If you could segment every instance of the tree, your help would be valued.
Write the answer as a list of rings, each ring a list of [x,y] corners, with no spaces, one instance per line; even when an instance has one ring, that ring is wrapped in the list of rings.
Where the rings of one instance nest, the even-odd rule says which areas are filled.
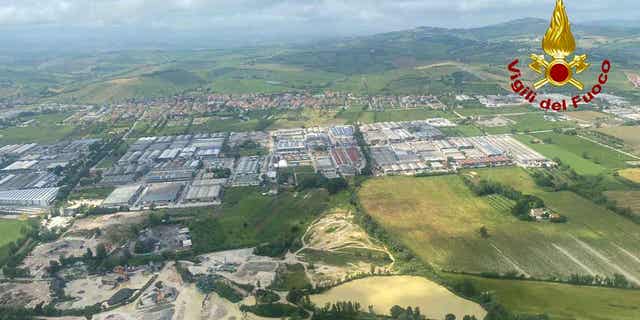
[[[395,305],[390,309],[390,313],[392,317],[393,318],[397,318],[404,314],[404,309],[401,307],[397,305]]]
[[[341,178],[330,179],[327,186],[327,189],[330,194],[335,194],[348,187],[348,183],[345,179],[340,177]]]
[[[485,239],[489,238],[489,234],[488,229],[484,226],[482,226],[479,231],[480,235],[483,239]]]
[[[100,243],[96,248],[96,253],[95,257],[100,260],[102,260],[106,258],[107,257],[107,253],[106,248],[104,244]]]

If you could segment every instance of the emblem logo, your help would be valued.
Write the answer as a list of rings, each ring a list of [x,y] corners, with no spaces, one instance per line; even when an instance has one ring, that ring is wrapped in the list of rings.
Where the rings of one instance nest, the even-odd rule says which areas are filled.
[[[573,77],[574,74],[579,74],[588,68],[590,64],[586,62],[587,58],[586,54],[579,55],[575,55],[570,63],[565,59],[574,52],[576,47],[575,40],[571,31],[570,26],[569,19],[566,12],[563,0],[557,0],[556,4],[549,27],[542,41],[542,47],[545,53],[553,58],[551,62],[547,62],[544,55],[532,54],[530,57],[532,61],[528,68],[539,74],[543,74],[544,78],[534,83],[534,88],[538,89],[549,83],[552,85],[560,87],[569,83],[576,87],[579,91],[585,87],[581,82]]]
[[[580,91],[584,90],[584,84],[573,76],[583,72],[590,67],[586,54],[576,55],[570,61],[566,59],[575,52],[576,46],[575,39],[571,31],[569,20],[563,0],[556,0],[556,4],[554,9],[549,27],[542,40],[542,49],[552,60],[547,60],[545,54],[531,54],[529,68],[536,73],[544,77],[535,82],[529,88],[523,78],[523,74],[518,67],[519,59],[514,59],[507,67],[510,74],[511,88],[514,93],[523,97],[526,103],[539,104],[540,109],[558,111],[566,111],[570,105],[576,110],[581,104],[590,103],[596,96],[602,92],[607,81],[612,65],[610,61],[606,59],[602,61],[597,82],[587,91],[560,101],[554,101],[549,97],[539,100],[536,91],[548,84],[556,87],[560,87],[570,84]]]

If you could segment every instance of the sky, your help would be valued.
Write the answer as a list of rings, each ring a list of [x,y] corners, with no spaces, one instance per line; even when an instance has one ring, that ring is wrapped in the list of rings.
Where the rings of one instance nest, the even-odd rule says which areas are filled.
[[[28,30],[36,30],[63,33],[69,30],[117,30],[120,34],[152,32],[168,32],[216,35],[228,38],[311,38],[368,34],[413,28],[420,26],[455,27],[465,28],[493,24],[525,17],[535,17],[549,19],[555,0],[0,0],[0,31],[17,30],[28,35]],[[631,19],[640,20],[640,0],[565,0],[571,22],[619,19]]]

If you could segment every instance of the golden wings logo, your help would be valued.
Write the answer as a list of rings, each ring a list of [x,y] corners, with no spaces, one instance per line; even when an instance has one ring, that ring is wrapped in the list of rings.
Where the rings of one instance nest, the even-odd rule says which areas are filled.
[[[586,62],[587,58],[586,54],[578,55],[574,55],[572,62],[567,62],[566,57],[573,53],[576,47],[575,40],[571,31],[568,17],[562,0],[557,0],[550,25],[542,41],[542,47],[545,53],[553,58],[552,62],[547,62],[544,55],[531,54],[532,63],[529,65],[530,69],[539,74],[544,74],[544,78],[534,83],[534,88],[538,89],[549,83],[555,86],[563,86],[569,83],[576,87],[579,91],[585,87],[581,82],[573,77],[573,74],[579,74],[588,68],[590,64]]]
[[[542,50],[551,58],[549,62],[544,54],[531,54],[529,68],[536,73],[543,76],[530,87],[526,86],[521,79],[522,73],[517,67],[519,60],[515,59],[508,65],[508,69],[511,74],[511,88],[513,92],[523,97],[526,102],[533,103],[537,102],[537,90],[548,84],[556,87],[560,87],[570,84],[578,90],[584,90],[584,84],[573,76],[583,72],[590,67],[586,54],[574,55],[571,61],[567,59],[576,49],[576,42],[572,33],[569,20],[563,0],[557,0],[549,27],[542,40]],[[566,110],[570,102],[575,109],[579,104],[591,102],[603,89],[603,85],[607,82],[609,73],[611,69],[611,62],[605,59],[601,65],[601,72],[595,85],[585,94],[573,96],[571,100],[553,101],[549,98],[540,101],[540,108],[555,111]]]

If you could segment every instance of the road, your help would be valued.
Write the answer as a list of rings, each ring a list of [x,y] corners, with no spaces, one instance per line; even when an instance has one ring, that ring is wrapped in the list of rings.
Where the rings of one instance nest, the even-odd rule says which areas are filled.
[[[591,142],[602,146],[622,154],[635,159],[640,161],[640,157],[637,156],[619,149],[610,146],[597,141],[590,138],[584,136],[578,135],[578,137]]]

